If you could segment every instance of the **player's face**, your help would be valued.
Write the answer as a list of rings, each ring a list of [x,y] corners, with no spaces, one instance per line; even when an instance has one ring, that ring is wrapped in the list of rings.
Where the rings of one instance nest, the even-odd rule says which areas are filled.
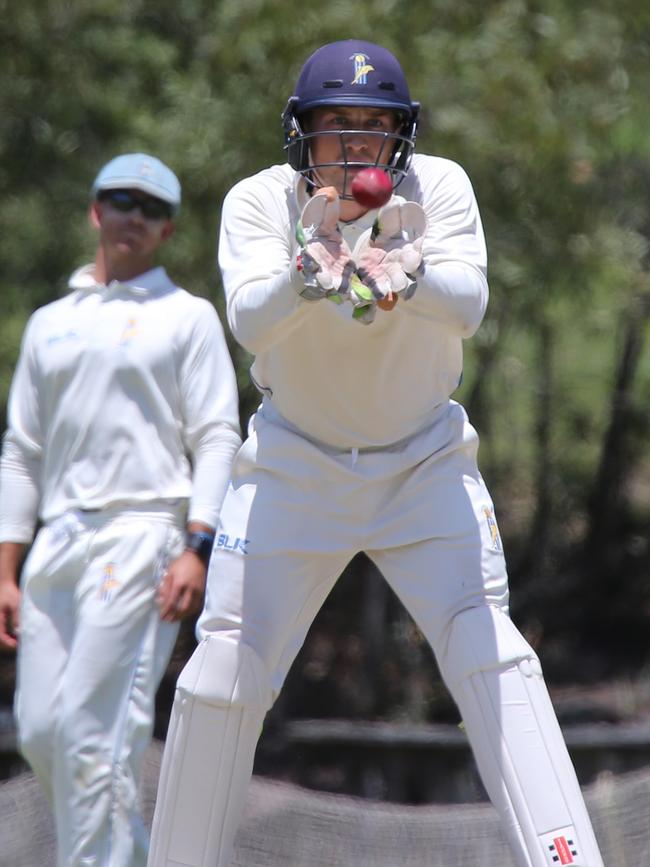
[[[364,165],[388,163],[395,142],[382,134],[398,132],[399,125],[395,112],[381,108],[342,106],[314,108],[305,124],[309,133],[319,133],[310,142],[311,163],[319,168],[314,171],[314,179],[318,186],[335,186],[340,195],[349,196],[352,179]]]
[[[100,198],[91,206],[91,220],[100,233],[100,242],[112,257],[125,261],[133,259],[135,268],[151,260],[155,252],[173,232],[173,224],[170,217],[168,207],[158,199],[136,190],[117,190],[100,193]]]

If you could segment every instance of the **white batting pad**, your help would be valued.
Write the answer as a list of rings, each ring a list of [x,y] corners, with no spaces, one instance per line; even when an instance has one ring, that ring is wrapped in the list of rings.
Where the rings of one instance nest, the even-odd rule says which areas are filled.
[[[229,867],[232,858],[235,836],[240,820],[252,771],[254,756],[264,717],[272,701],[266,668],[253,649],[220,636],[211,635],[202,641],[180,675],[163,758],[153,825],[148,867]]]
[[[460,613],[451,623],[446,648],[439,656],[440,667],[460,710],[486,790],[500,815],[520,867],[604,867],[576,776],[544,682],[539,660],[506,614],[496,607],[469,609]]]

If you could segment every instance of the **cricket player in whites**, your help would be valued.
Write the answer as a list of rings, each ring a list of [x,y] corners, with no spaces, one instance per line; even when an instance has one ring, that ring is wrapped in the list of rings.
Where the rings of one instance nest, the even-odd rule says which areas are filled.
[[[256,357],[251,372],[264,397],[234,464],[209,569],[205,607],[199,621],[200,644],[181,674],[163,761],[149,867],[229,867],[261,726],[318,610],[351,557],[364,550],[403,601],[434,650],[442,675],[460,710],[487,791],[501,818],[519,867],[602,867],[603,863],[536,655],[509,618],[507,572],[492,501],[476,465],[478,438],[461,405],[449,398],[461,380],[462,342],[477,331],[487,305],[486,250],[478,208],[466,173],[450,160],[414,153],[419,104],[412,101],[399,61],[383,47],[354,39],[322,46],[306,61],[283,116],[287,164],[272,166],[236,184],[224,201],[219,252],[230,326],[237,340]],[[393,180],[394,194],[379,211],[358,203],[351,194],[353,179],[368,166],[384,169]]]
[[[93,184],[89,218],[99,237],[94,262],[74,272],[66,296],[35,311],[27,326],[10,396],[9,420],[0,467],[0,646],[18,649],[16,712],[20,747],[53,805],[57,838],[57,867],[146,867],[148,839],[138,806],[138,784],[143,755],[151,739],[156,689],[172,651],[180,619],[201,609],[209,554],[232,460],[241,442],[235,377],[222,328],[212,304],[176,286],[162,267],[154,267],[155,254],[173,233],[182,190],[175,174],[156,158],[145,154],[122,154],[103,167]],[[42,524],[22,570],[20,590],[16,582],[23,553],[38,520]]]

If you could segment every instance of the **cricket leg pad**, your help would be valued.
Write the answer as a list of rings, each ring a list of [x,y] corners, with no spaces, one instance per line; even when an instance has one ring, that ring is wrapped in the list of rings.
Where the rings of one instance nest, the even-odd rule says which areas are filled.
[[[229,867],[233,855],[235,835],[243,812],[257,744],[265,715],[272,702],[272,695],[266,666],[253,649],[226,637],[212,634],[201,642],[179,676],[163,758],[153,823],[148,867]]]
[[[442,674],[460,710],[480,774],[490,799],[500,815],[513,852],[520,867],[604,867],[578,781],[545,684],[538,658],[505,612],[496,607],[487,606],[463,610],[450,623],[443,648],[438,648],[438,660]]]

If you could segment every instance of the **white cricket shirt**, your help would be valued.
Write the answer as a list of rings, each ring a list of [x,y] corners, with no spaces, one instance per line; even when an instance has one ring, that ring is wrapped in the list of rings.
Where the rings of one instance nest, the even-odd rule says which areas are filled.
[[[163,268],[156,268],[125,284],[114,282],[107,286],[95,283],[92,266],[86,266],[73,274],[68,295],[34,312],[27,325],[10,395],[8,424],[0,467],[0,541],[30,542],[37,516],[45,523],[73,508],[95,509],[155,501],[189,500],[188,519],[215,526],[229,476],[231,462],[240,443],[237,390],[232,363],[216,312],[210,303],[175,286]]]
[[[385,446],[402,440],[427,427],[438,408],[458,386],[462,371],[462,340],[476,332],[484,314],[488,298],[486,249],[477,203],[467,175],[456,163],[439,157],[415,155],[408,176],[397,189],[402,198],[423,204],[429,222],[423,248],[426,270],[411,301],[400,300],[392,312],[378,310],[374,323],[365,326],[352,319],[352,306],[348,303],[338,306],[327,300],[305,301],[297,294],[305,283],[296,268],[298,247],[293,233],[306,199],[304,181],[287,165],[273,166],[235,185],[224,200],[218,256],[227,300],[228,319],[236,339],[256,357],[251,372],[258,387],[270,398],[278,413],[308,436],[337,448],[347,449]],[[361,233],[371,226],[377,213],[373,210],[358,220],[340,226],[351,249]]]

